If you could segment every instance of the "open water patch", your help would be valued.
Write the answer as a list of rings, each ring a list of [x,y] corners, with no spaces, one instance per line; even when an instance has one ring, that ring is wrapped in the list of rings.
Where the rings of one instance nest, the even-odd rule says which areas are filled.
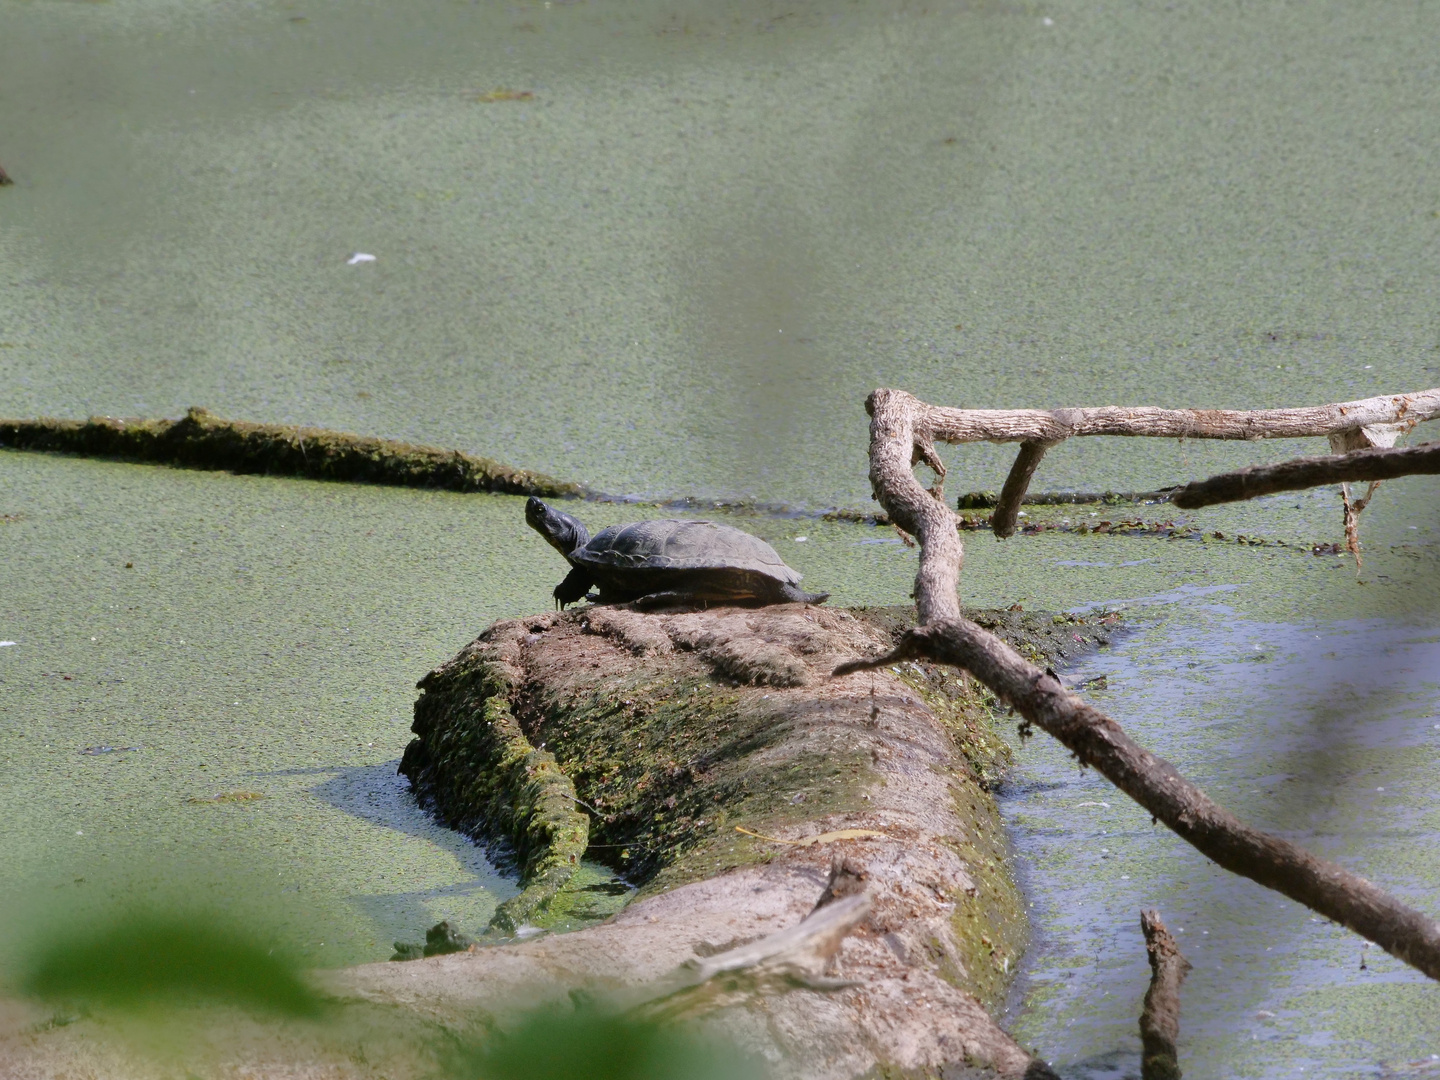
[[[1139,1076],[1138,1014],[1149,974],[1139,922],[1140,908],[1157,906],[1195,968],[1182,992],[1181,1065],[1198,1076],[1374,1077],[1427,1056],[1440,1041],[1440,989],[1411,968],[1283,897],[1213,866],[1091,770],[1081,770],[1058,743],[1035,737],[1020,750],[1015,774],[1000,794],[1033,924],[1034,940],[1010,995],[1008,1027],[1072,1078]],[[1440,912],[1440,794],[1440,646],[1434,618],[1422,623],[1376,618],[1284,623],[1259,621],[1218,603],[1157,609],[1159,618],[1066,672],[1067,683],[1089,682],[1086,696],[1243,820],[1282,835],[1373,880],[1423,911]],[[1394,1002],[1393,1022],[1374,1023],[1376,994]],[[1214,594],[1208,589],[1185,593],[1193,600]]]

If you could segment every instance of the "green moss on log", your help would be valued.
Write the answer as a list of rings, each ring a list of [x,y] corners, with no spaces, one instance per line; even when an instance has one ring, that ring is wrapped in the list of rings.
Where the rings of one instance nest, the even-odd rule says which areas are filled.
[[[491,926],[511,932],[544,910],[575,872],[589,842],[588,818],[577,809],[574,786],[551,754],[532,747],[509,709],[512,687],[502,665],[479,659],[446,672],[444,693],[424,693],[416,704],[414,730],[420,737],[408,746],[400,767],[422,800],[450,826],[487,840],[504,839],[511,843],[521,875],[522,893],[499,906]],[[432,690],[440,676],[433,672],[419,686]]]
[[[648,665],[603,687],[531,687],[520,708],[524,726],[553,749],[586,803],[595,809],[590,856],[613,867],[645,895],[769,859],[775,845],[736,832],[736,825],[764,834],[831,813],[865,809],[860,793],[877,780],[867,756],[839,744],[824,752],[786,749],[802,717],[789,708],[744,707],[740,691],[715,680],[692,655],[680,654]]]
[[[583,495],[582,486],[457,451],[356,435],[319,428],[258,424],[220,419],[203,408],[193,408],[180,420],[94,417],[84,421],[48,419],[0,420],[0,446],[16,449],[68,453],[195,468],[469,492],[492,492],[549,496]]]

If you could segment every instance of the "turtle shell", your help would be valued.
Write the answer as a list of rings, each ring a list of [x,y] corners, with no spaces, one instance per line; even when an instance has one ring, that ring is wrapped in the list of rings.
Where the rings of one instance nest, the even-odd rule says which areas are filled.
[[[783,583],[796,584],[802,576],[787,565],[769,544],[741,530],[708,521],[661,519],[609,527],[599,532],[583,547],[570,555],[573,562],[586,567],[613,571],[636,570],[718,571],[737,570],[762,574]]]

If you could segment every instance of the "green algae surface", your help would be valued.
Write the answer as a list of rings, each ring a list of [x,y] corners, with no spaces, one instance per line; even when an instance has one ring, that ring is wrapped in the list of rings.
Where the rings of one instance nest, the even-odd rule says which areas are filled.
[[[119,0],[96,5],[0,0],[0,161],[16,183],[0,190],[0,416],[179,415],[194,402],[256,422],[309,424],[467,450],[620,493],[746,497],[813,507],[866,505],[864,394],[899,385],[937,403],[995,407],[1125,403],[1228,408],[1317,403],[1440,383],[1440,207],[1435,198],[1440,92],[1431,57],[1440,19],[1432,5],[1007,5],[995,3],[471,4]],[[0,453],[0,642],[0,797],[4,908],[98,910],[162,882],[185,897],[263,911],[313,964],[379,958],[443,916],[476,931],[511,890],[466,841],[419,816],[394,778],[418,678],[499,616],[542,610],[565,567],[519,520],[518,500],[230,477]],[[1193,515],[1207,541],[1055,532],[1007,541],[966,533],[965,602],[1055,610],[1107,604],[1172,631],[1132,681],[1113,676],[1104,707],[1119,714],[1215,646],[1214,625],[1243,626],[1257,655],[1215,674],[1244,701],[1289,627],[1390,618],[1432,636],[1440,603],[1440,493],[1432,480],[1388,483],[1362,519],[1365,567],[1308,549],[1342,539],[1334,493],[1282,496]],[[1243,1074],[1227,1026],[1239,1010],[1296,1046],[1351,1039],[1343,1065],[1290,1057],[1308,1072],[1410,1066],[1433,1042],[1425,988],[1394,988],[1388,1011],[1352,954],[1344,970],[1245,968],[1236,980],[1314,985],[1289,1012],[1187,985],[1184,1023],[1217,1071]],[[915,557],[892,532],[808,520],[745,519],[836,603],[896,604],[910,592]],[[1048,454],[1035,489],[1145,489],[1321,446],[1082,439]],[[1123,912],[1075,908],[1095,935],[1035,963],[1084,973],[1107,1001],[1144,985],[1131,908],[1165,898],[1153,866],[1134,858]],[[1018,1027],[1030,1043],[1092,1058],[1114,1044],[1107,1023],[1051,989]],[[948,449],[951,494],[999,487],[1013,448]],[[1440,911],[1424,831],[1386,840],[1417,904]],[[1206,787],[1247,796],[1256,756],[1224,755],[1211,743]],[[1379,804],[1340,800],[1325,828],[1363,848],[1367,815],[1388,812]],[[1064,891],[1096,871],[1072,850],[1033,876]],[[655,511],[584,505],[591,528]],[[1114,508],[1048,507],[1027,514],[1104,520]],[[1156,734],[1197,722],[1184,711],[1154,718]],[[1135,971],[1101,969],[1097,955],[1136,957]],[[1235,920],[1261,934],[1260,908],[1238,905]],[[1413,753],[1416,794],[1434,769]]]
[[[1112,0],[1076,7],[940,0],[922,5],[842,0],[513,4],[315,0],[62,2],[0,4],[0,160],[15,181],[0,196],[0,416],[179,415],[192,403],[258,422],[308,424],[466,450],[619,493],[738,495],[823,507],[866,499],[863,397],[877,385],[901,386],[932,402],[982,407],[1124,404],[1236,407],[1315,404],[1440,383],[1440,211],[1432,181],[1440,165],[1440,89],[1430,61],[1440,17],[1429,5],[1159,6]],[[1049,454],[1035,488],[1149,488],[1299,448],[1082,439]],[[999,488],[1010,451],[982,446],[949,454],[959,490]]]

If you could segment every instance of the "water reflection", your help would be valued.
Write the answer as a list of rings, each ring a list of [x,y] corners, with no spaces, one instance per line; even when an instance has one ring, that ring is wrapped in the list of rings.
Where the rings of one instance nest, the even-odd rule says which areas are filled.
[[[378,935],[391,935],[395,940],[422,937],[425,929],[444,919],[462,933],[473,936],[483,932],[497,905],[520,891],[512,876],[503,874],[493,866],[482,848],[458,832],[442,826],[416,804],[407,780],[397,773],[398,760],[376,765],[331,769],[289,770],[286,775],[328,776],[309,790],[319,799],[367,823],[413,837],[449,855],[456,864],[458,879],[426,888],[351,895],[350,902],[376,925]]]

